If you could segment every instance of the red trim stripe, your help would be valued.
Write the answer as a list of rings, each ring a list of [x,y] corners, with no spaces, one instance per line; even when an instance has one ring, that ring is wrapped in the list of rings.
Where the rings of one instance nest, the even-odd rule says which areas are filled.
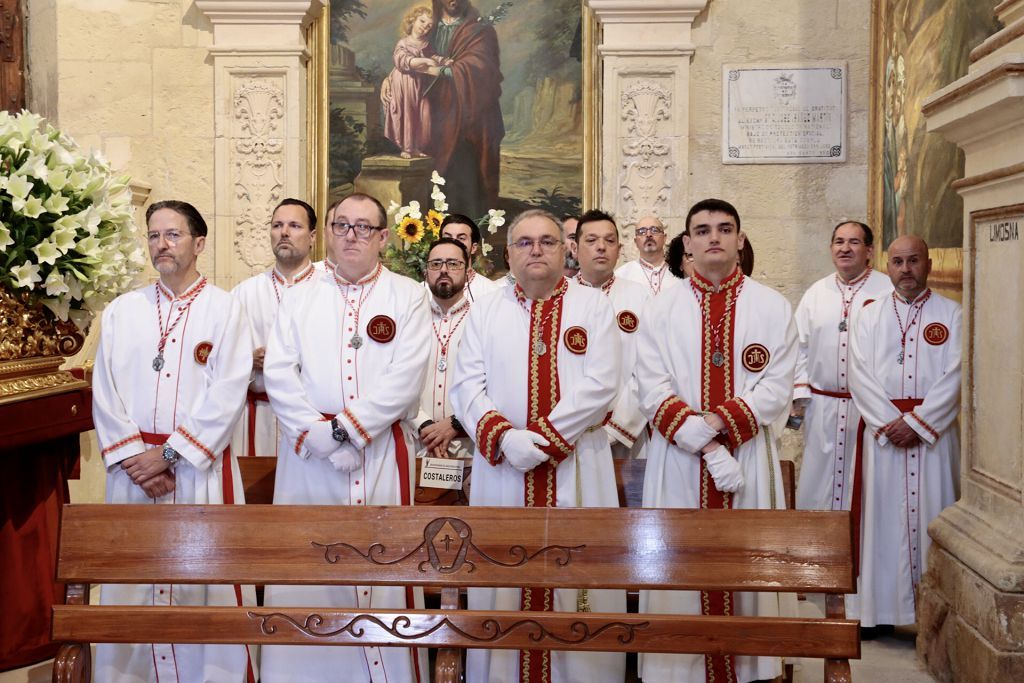
[[[490,465],[497,465],[502,458],[499,448],[501,439],[506,432],[512,429],[512,425],[506,418],[496,411],[491,410],[484,414],[477,426],[477,444],[481,454]]]
[[[135,441],[143,441],[141,434],[137,434],[132,436],[122,439],[109,446],[101,451],[101,457],[124,446]]]
[[[759,431],[759,427],[748,405],[740,397],[733,397],[725,402],[713,411],[717,415],[726,423],[728,429],[727,434],[728,445],[730,450],[734,450],[754,437]]]
[[[549,441],[549,446],[538,446],[538,448],[559,463],[571,456],[574,451],[573,446],[567,442],[553,426],[546,416],[542,416],[535,424],[529,426],[530,430],[542,436]]]
[[[366,445],[369,445],[373,440],[371,435],[365,430],[361,424],[347,407],[341,412],[353,425],[359,435],[364,441]]]
[[[662,402],[655,414],[653,425],[669,443],[673,442],[676,433],[687,417],[696,413],[690,407],[677,396],[671,396]]]
[[[179,425],[176,431],[211,460],[215,460],[217,456],[184,427]]]

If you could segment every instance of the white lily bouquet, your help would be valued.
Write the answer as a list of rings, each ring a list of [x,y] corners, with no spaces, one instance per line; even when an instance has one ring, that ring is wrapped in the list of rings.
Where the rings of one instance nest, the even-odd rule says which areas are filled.
[[[424,214],[419,201],[411,201],[402,207],[392,200],[386,212],[392,216],[392,235],[397,238],[386,247],[383,257],[386,266],[391,270],[422,282],[425,276],[427,255],[430,243],[440,236],[440,229],[449,209],[446,196],[441,188],[447,182],[435,169],[431,176],[432,191],[431,195],[432,207]],[[504,210],[489,209],[487,214],[476,221],[479,228],[492,236],[505,222]],[[482,273],[490,270],[488,255],[494,248],[482,240],[477,267]]]
[[[61,321],[71,320],[83,332],[108,302],[131,287],[145,261],[134,220],[128,176],[117,176],[99,153],[84,154],[71,138],[52,127],[40,116],[24,111],[14,115],[0,110],[0,286],[29,304],[44,303]]]

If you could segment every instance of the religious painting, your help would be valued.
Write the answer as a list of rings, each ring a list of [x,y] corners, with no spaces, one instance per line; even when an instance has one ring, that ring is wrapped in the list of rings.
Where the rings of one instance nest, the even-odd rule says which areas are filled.
[[[869,207],[881,244],[879,256],[898,235],[915,234],[922,236],[932,248],[933,267],[932,282],[936,288],[959,299],[962,288],[963,201],[951,184],[964,175],[964,156],[957,146],[927,129],[921,106],[926,98],[968,72],[970,51],[998,29],[993,0],[873,0],[871,173]]]
[[[512,214],[529,207],[545,208],[559,215],[580,212],[584,196],[584,156],[586,120],[596,109],[584,87],[584,73],[591,63],[584,39],[586,12],[578,0],[330,0],[327,93],[328,104],[327,202],[357,191],[371,193],[387,204],[405,205],[414,200],[429,206],[433,171],[442,176],[449,211],[477,219],[496,208]]]

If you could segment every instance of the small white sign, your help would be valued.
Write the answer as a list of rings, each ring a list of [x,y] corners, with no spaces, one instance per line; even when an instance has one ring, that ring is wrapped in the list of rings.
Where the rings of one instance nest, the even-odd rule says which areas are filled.
[[[728,164],[799,163],[834,163],[846,161],[847,91],[847,68],[844,62],[816,62],[790,65],[756,64],[723,66],[722,162]]]
[[[428,457],[423,457],[420,475],[419,486],[427,488],[434,488],[454,490],[461,490],[463,483],[463,471],[466,460]]]

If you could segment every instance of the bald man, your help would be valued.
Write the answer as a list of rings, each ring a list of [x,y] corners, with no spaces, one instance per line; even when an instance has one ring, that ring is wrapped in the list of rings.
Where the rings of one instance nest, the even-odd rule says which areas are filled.
[[[627,262],[615,271],[615,277],[636,282],[648,288],[651,296],[655,296],[678,285],[683,281],[671,274],[666,262],[665,255],[666,229],[664,224],[657,216],[647,215],[638,220],[634,229],[634,241],[639,253],[638,260]]]
[[[930,540],[926,530],[929,522],[958,497],[959,437],[956,419],[960,408],[962,306],[933,292],[927,285],[931,266],[927,244],[919,237],[910,235],[897,238],[889,247],[887,270],[895,291],[865,307],[855,322],[851,342],[850,391],[861,416],[859,457],[854,475],[852,510],[855,522],[855,550],[859,550],[858,593],[848,601],[850,619],[859,619],[866,628],[914,623],[915,619],[915,589],[924,572]]]

